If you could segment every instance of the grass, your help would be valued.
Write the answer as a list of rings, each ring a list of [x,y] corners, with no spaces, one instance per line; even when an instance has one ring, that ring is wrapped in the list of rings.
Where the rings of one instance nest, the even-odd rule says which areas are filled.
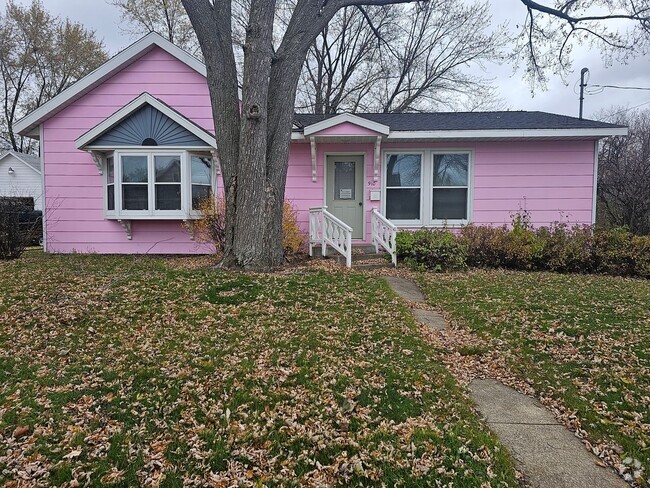
[[[78,255],[56,256],[30,251],[18,260],[0,264],[0,482],[68,485],[73,479],[86,486],[193,485],[348,485],[429,486],[437,483],[458,486],[516,486],[511,459],[469,407],[468,399],[441,364],[439,354],[421,338],[410,314],[381,280],[349,272],[333,273],[308,269],[296,274],[268,275],[226,273],[205,267],[206,259]],[[28,425],[29,435],[14,440],[14,428]]]
[[[554,400],[576,415],[593,444],[606,443],[619,446],[620,455],[632,467],[637,459],[637,468],[631,469],[646,479],[650,469],[650,284],[649,280],[589,275],[568,275],[506,271],[476,270],[464,273],[436,274],[420,274],[419,279],[431,302],[448,312],[460,324],[471,329],[484,339],[486,351],[496,350],[507,359],[511,369],[521,378],[532,384],[541,394]],[[644,470],[638,470],[639,461]]]

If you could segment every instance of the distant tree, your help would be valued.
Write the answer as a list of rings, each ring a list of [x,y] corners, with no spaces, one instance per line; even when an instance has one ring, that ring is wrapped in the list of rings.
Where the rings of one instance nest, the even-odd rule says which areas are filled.
[[[13,128],[15,121],[55,96],[87,73],[106,61],[107,55],[102,42],[96,38],[95,33],[79,24],[58,18],[46,11],[40,1],[35,0],[28,6],[22,6],[11,0],[7,3],[4,15],[0,16],[0,83],[3,95],[0,136],[0,142],[3,147],[23,152],[30,152],[33,142],[14,133]]]
[[[620,107],[609,110],[610,115],[604,114],[603,118],[611,122],[629,126],[629,133],[628,137],[609,137],[602,142],[599,153],[598,190],[599,203],[608,224],[618,226],[628,226],[631,232],[638,234],[650,234],[650,110],[640,111],[623,111]]]
[[[515,62],[526,64],[525,76],[531,84],[533,90],[538,86],[545,87],[549,74],[565,77],[572,72],[571,54],[575,45],[585,45],[601,54],[606,65],[610,65],[615,61],[623,63],[640,54],[647,53],[650,43],[650,5],[647,0],[558,0],[545,4],[532,0],[520,0],[526,9],[527,14],[523,23],[513,25],[520,30],[514,45]]]
[[[488,2],[467,4],[450,0],[431,0],[409,5],[394,5],[363,9],[348,7],[341,10],[318,36],[308,53],[299,87],[297,107],[319,113],[334,113],[342,111],[395,112],[490,108],[499,105],[490,80],[469,73],[471,68],[480,68],[484,62],[504,60],[504,48],[508,40],[504,28],[500,26],[492,29]]]
[[[112,4],[120,9],[122,18],[127,25],[121,29],[132,36],[138,37],[151,32],[156,32],[184,50],[198,57],[202,54],[193,28],[182,4],[181,0],[111,0]]]

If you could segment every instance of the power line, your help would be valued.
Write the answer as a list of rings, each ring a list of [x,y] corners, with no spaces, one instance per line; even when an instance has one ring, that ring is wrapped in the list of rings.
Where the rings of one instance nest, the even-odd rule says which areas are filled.
[[[645,90],[650,91],[650,87],[645,87],[627,86],[611,85],[607,85],[591,84],[590,86],[602,88],[610,88],[628,90]]]

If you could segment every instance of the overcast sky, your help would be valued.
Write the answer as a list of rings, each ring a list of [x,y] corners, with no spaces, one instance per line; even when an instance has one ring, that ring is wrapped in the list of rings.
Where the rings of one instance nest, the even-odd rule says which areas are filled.
[[[539,110],[577,116],[578,110],[578,89],[579,73],[582,66],[590,69],[589,82],[602,85],[609,84],[650,87],[650,56],[640,57],[631,61],[626,65],[616,64],[609,68],[605,68],[598,52],[590,52],[588,48],[576,48],[573,53],[574,67],[575,71],[568,81],[566,86],[559,77],[551,77],[546,91],[537,91],[533,96],[527,83],[523,81],[521,71],[513,72],[514,67],[510,65],[500,66],[488,66],[487,77],[494,78],[501,97],[511,110]],[[43,0],[45,7],[54,14],[80,22],[95,30],[99,37],[103,39],[106,47],[113,54],[130,44],[134,40],[120,30],[120,16],[117,8],[109,4],[107,0]],[[631,107],[643,104],[650,107],[650,91],[606,90],[600,94],[588,95],[585,100],[585,116],[589,117],[603,109],[615,105]],[[525,17],[525,10],[519,0],[497,0],[492,2],[493,16],[495,23],[506,21],[521,23]],[[0,0],[3,12],[7,0]],[[30,0],[17,0],[21,3],[28,4]]]

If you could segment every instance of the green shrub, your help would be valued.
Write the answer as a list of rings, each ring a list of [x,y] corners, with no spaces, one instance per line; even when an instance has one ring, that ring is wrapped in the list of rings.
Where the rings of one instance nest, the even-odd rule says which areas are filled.
[[[644,236],[633,236],[631,242],[632,253],[634,264],[634,275],[646,278],[650,278],[650,235]]]
[[[556,223],[548,227],[533,229],[524,214],[514,214],[512,228],[469,225],[456,234],[446,230],[425,230],[398,232],[397,247],[398,258],[410,267],[440,271],[469,267],[502,268],[525,270],[545,270],[563,273],[597,273],[650,278],[650,236],[634,236],[625,229],[594,230],[591,226],[583,225],[570,226],[564,223]]]
[[[505,246],[504,246],[506,235],[509,231],[506,226],[500,227],[480,226],[468,225],[460,231],[459,238],[463,240],[467,254],[467,265],[473,267],[490,268],[503,266],[506,258]]]
[[[423,229],[413,232],[399,232],[396,241],[398,258],[411,267],[436,271],[442,271],[466,268],[467,251],[462,241],[448,230],[427,230]]]
[[[592,272],[594,268],[593,255],[593,231],[591,227],[586,225],[569,227],[566,223],[556,223],[548,227],[541,227],[536,233],[542,253],[538,268],[558,272]]]

